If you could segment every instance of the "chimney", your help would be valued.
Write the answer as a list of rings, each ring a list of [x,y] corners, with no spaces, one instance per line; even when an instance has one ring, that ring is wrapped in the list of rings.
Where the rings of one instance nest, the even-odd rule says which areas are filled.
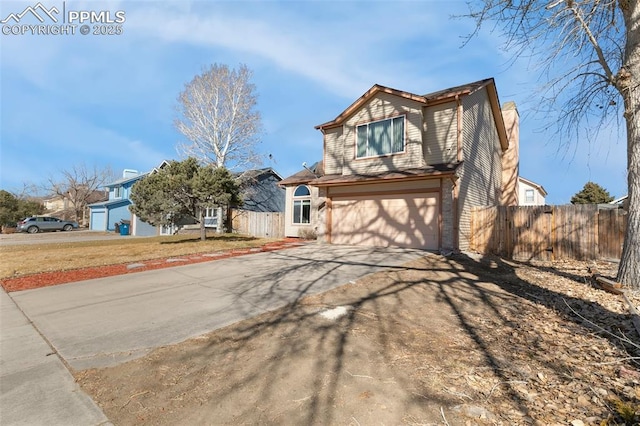
[[[123,172],[122,178],[126,179],[129,178],[134,177],[139,175],[139,173],[137,170],[129,169],[124,169]]]
[[[502,107],[502,113],[507,135],[509,146],[502,156],[502,188],[501,205],[506,205],[513,206],[518,205],[518,191],[519,161],[519,116],[515,102],[510,101],[505,103]]]

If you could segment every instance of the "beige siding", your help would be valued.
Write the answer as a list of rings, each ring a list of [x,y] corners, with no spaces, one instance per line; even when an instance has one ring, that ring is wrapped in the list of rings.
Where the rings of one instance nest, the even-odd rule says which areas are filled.
[[[325,213],[326,205],[324,195],[318,187],[308,186],[311,193],[311,201],[310,224],[293,224],[293,194],[297,186],[290,186],[286,187],[286,198],[284,218],[285,222],[284,227],[285,237],[299,237],[301,230],[314,231],[322,241],[325,231]]]
[[[530,185],[525,182],[518,180],[518,188],[519,206],[532,206],[545,205],[545,196],[535,187]],[[527,201],[526,196],[526,190],[532,190],[534,195],[534,201]]]
[[[501,205],[518,205],[518,192],[519,160],[519,115],[514,102],[507,102],[502,110],[502,113],[507,133],[509,144],[508,150],[503,154],[502,161],[502,192]]]
[[[455,102],[443,104],[425,108],[425,124],[424,157],[426,164],[431,165],[456,162],[457,156],[457,111]]]
[[[344,150],[342,145],[345,141],[342,137],[343,131],[343,127],[336,128],[327,130],[324,136],[324,170],[326,174],[342,174],[344,158]]]
[[[341,174],[346,175],[361,173],[373,173],[411,168],[424,167],[422,152],[422,118],[421,103],[385,93],[380,93],[347,120],[344,126],[344,132],[335,151],[339,151],[339,145],[343,146],[344,167],[342,167]],[[406,114],[405,127],[405,152],[384,156],[360,159],[356,159],[356,125]],[[329,170],[325,167],[326,174],[334,173],[340,168],[331,163]]]
[[[502,154],[495,122],[486,90],[483,89],[463,98],[463,165],[461,166],[458,193],[459,229],[459,238],[458,245],[461,250],[467,250],[469,246],[471,208],[475,206],[498,205],[501,196],[502,172],[501,160]]]
[[[454,208],[454,188],[453,181],[450,179],[446,178],[442,180],[442,228],[441,248],[446,249],[455,249],[455,236],[456,228],[454,218],[455,213]]]

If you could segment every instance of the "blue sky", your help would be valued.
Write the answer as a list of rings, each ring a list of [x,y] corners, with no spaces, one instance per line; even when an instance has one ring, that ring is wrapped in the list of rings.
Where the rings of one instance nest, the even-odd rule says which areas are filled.
[[[541,130],[545,122],[533,118],[529,110],[537,102],[536,89],[541,85],[527,60],[510,61],[511,57],[501,50],[502,39],[486,30],[463,47],[463,37],[473,30],[474,22],[450,17],[467,11],[465,1],[244,1],[148,1],[122,2],[42,0],[44,7],[80,11],[125,11],[122,35],[0,35],[0,188],[17,191],[26,183],[40,183],[75,164],[111,168],[119,174],[126,167],[146,172],[165,159],[179,159],[176,147],[183,139],[173,126],[177,96],[187,82],[211,63],[244,64],[253,70],[265,132],[258,150],[265,154],[264,166],[271,166],[284,177],[299,171],[303,161],[311,164],[322,157],[322,134],[313,127],[334,118],[375,83],[421,94],[491,77],[495,78],[501,103],[515,100],[520,114],[520,174],[546,187],[548,204],[564,204],[591,179],[618,196],[626,194],[626,143],[623,132],[604,130],[597,139],[565,150],[562,139]],[[0,20],[38,2],[0,2]]]

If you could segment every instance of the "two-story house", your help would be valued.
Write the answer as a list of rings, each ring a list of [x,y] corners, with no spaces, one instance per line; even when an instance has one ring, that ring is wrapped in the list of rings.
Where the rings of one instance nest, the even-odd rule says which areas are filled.
[[[320,241],[338,244],[359,244],[373,246],[398,246],[431,249],[467,249],[471,231],[471,208],[479,205],[517,204],[518,151],[518,115],[514,103],[509,103],[501,110],[494,79],[487,79],[424,95],[420,95],[375,85],[334,119],[315,127],[323,133],[323,160],[282,181],[281,185],[286,186],[285,235],[298,236],[310,230],[315,231]]]
[[[108,191],[108,200],[90,205],[90,229],[97,231],[116,231],[116,224],[126,221],[130,224],[130,235],[141,236],[170,235],[182,229],[200,229],[195,220],[191,218],[184,218],[179,224],[164,226],[154,226],[141,220],[138,216],[132,213],[129,208],[133,203],[130,197],[132,188],[136,182],[148,175],[161,169],[169,162],[163,161],[160,165],[149,172],[143,173],[130,169],[125,169],[121,178],[104,186]],[[235,175],[241,186],[241,195],[244,202],[241,209],[245,211],[265,212],[280,211],[284,210],[284,190],[278,184],[282,179],[276,171],[270,168],[250,170]],[[223,230],[219,225],[224,225],[219,219],[219,209],[213,205],[204,212],[205,227]]]
[[[130,234],[140,236],[153,236],[158,234],[157,228],[141,220],[130,212],[129,207],[132,203],[130,199],[131,189],[136,182],[146,176],[149,173],[139,173],[138,171],[130,169],[125,169],[121,178],[104,186],[108,193],[108,199],[105,201],[91,204],[88,206],[90,210],[90,230],[99,231],[115,231],[117,223],[124,221],[130,222]]]

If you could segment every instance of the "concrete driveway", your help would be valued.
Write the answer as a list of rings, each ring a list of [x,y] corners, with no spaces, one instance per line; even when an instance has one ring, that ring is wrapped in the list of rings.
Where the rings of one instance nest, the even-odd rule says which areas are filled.
[[[158,347],[183,341],[240,320],[286,305],[306,296],[328,290],[377,271],[397,267],[408,261],[424,255],[424,251],[398,248],[378,248],[309,244],[296,248],[249,255],[204,263],[11,293],[12,298],[63,359],[73,368],[79,370],[116,364],[141,356]]]

